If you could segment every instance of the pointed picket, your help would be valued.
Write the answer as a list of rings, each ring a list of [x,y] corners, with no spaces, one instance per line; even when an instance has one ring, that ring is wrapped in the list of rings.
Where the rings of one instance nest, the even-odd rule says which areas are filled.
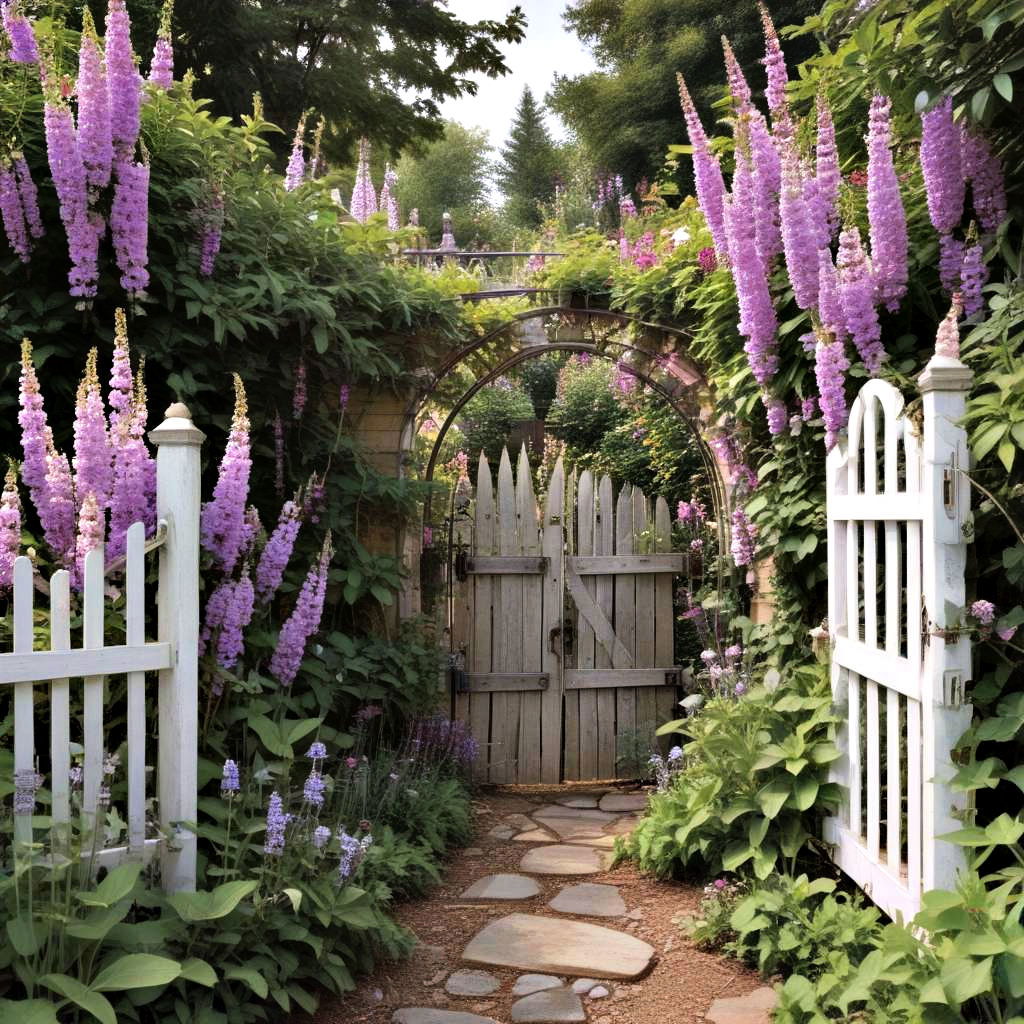
[[[532,574],[522,576],[522,656],[517,672],[542,672],[543,653],[542,636],[543,612],[542,604],[543,590],[542,576]],[[540,692],[523,692],[520,696],[520,709],[519,742],[517,760],[517,780],[522,781],[538,781],[541,776],[541,726],[542,698]],[[523,555],[541,557],[541,544],[538,523],[538,510],[533,488],[530,464],[525,445],[521,446],[516,473],[516,503],[519,538],[519,552]]]

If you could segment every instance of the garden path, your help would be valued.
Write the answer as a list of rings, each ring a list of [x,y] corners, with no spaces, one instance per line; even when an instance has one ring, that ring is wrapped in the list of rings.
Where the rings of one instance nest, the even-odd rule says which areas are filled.
[[[448,864],[443,884],[426,898],[397,908],[398,919],[416,934],[420,943],[410,960],[382,966],[346,998],[323,1006],[314,1024],[583,1024],[768,1024],[773,994],[754,973],[736,962],[695,948],[679,931],[678,919],[696,913],[703,891],[698,887],[641,876],[628,862],[609,869],[614,836],[630,830],[645,802],[645,794],[608,786],[576,784],[557,787],[511,786],[488,790],[475,801],[474,845],[457,852]]]

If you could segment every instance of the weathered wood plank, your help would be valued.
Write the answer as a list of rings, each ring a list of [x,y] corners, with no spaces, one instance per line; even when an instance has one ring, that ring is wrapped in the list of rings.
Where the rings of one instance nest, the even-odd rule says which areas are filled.
[[[565,690],[577,690],[581,691],[614,687],[630,688],[638,687],[650,690],[652,694],[655,687],[665,687],[673,694],[674,680],[670,680],[671,675],[681,672],[679,666],[622,669],[570,669],[565,672]]]
[[[495,619],[495,633],[499,643],[495,659],[495,672],[515,672],[521,669],[523,649],[523,595],[522,580],[513,576],[498,577],[496,583],[501,599],[501,617]],[[518,693],[506,693],[492,696],[492,721],[500,727],[498,756],[499,768],[497,781],[512,783],[516,781],[519,747],[518,740],[520,709],[520,698]],[[497,505],[498,511],[498,550],[501,555],[520,555],[515,488],[511,462],[507,449],[503,449],[498,471]]]
[[[667,574],[655,576],[655,666],[673,665],[674,660],[674,637],[675,621],[673,605],[673,578]],[[655,548],[658,553],[670,551],[672,542],[670,510],[664,497],[658,496],[655,502],[654,526]],[[671,688],[655,691],[656,713],[659,726],[675,718],[675,706],[679,691]],[[666,747],[669,741],[667,737],[661,740]]]
[[[509,556],[475,556],[469,560],[466,571],[470,574],[489,574],[500,575],[513,574],[542,576],[546,571],[548,562],[545,558],[537,556],[530,557],[521,555]]]
[[[542,706],[540,692],[523,692],[520,697],[520,713],[518,775],[518,782],[536,783],[541,781],[541,751],[542,743],[541,726]],[[543,585],[541,576],[529,575],[522,578],[523,607],[521,668],[523,672],[540,672],[543,664],[542,628],[543,624]],[[517,465],[516,496],[520,547],[524,558],[546,563],[547,559],[542,559],[537,506],[533,488],[530,466],[525,444],[521,448]]]
[[[684,568],[684,553],[646,554],[581,557],[569,557],[568,562],[577,574],[582,576],[627,573],[635,574],[680,573]],[[637,534],[641,532],[638,527]]]
[[[572,596],[580,615],[588,621],[600,646],[606,651],[611,652],[611,663],[620,667],[631,667],[633,663],[632,651],[619,639],[616,628],[604,615],[601,609],[585,588],[582,578],[580,578],[567,563],[565,574],[566,588]]]
[[[634,663],[637,668],[656,666],[655,655],[655,576],[638,572],[634,566],[636,602],[635,649]],[[634,551],[644,555],[634,554],[631,559],[665,557],[648,554],[654,547],[651,522],[647,498],[639,488],[634,488],[632,502]],[[639,738],[654,745],[657,714],[655,692],[649,688],[641,688],[634,695],[636,710],[636,726]]]
[[[630,574],[619,574],[614,577],[615,605],[614,624],[616,637],[627,651],[635,651],[636,633],[636,578]],[[634,551],[632,488],[627,484],[621,490],[616,503],[615,514],[615,553],[619,555],[631,555]],[[634,691],[628,688],[616,689],[616,738],[619,743],[636,731],[636,703]],[[625,667],[613,659],[613,667]],[[617,764],[616,775],[620,772]]]
[[[469,581],[473,588],[473,634],[468,669],[479,672],[490,672],[493,667],[493,616],[494,586],[491,576],[478,576]],[[481,451],[478,467],[475,514],[474,553],[480,555],[490,555],[494,553],[495,519],[493,488],[490,467]],[[488,694],[475,694],[470,696],[470,717],[472,732],[480,746],[480,754],[473,773],[479,782],[489,780],[492,753],[490,730],[492,697]]]
[[[565,701],[566,730],[565,773],[567,779],[593,779],[598,777],[597,697],[593,692],[577,693],[566,688]],[[592,557],[594,549],[595,508],[593,475],[585,470],[579,477],[577,493],[576,538],[576,558]],[[580,670],[594,669],[595,638],[593,629],[584,615],[577,613],[575,624],[577,659],[576,664]],[[584,587],[591,598],[596,599],[596,579],[584,579]]]
[[[613,778],[616,773],[616,696],[614,690],[600,691],[597,698],[598,732],[598,777],[605,779]],[[611,555],[615,553],[614,533],[615,529],[614,494],[611,478],[606,475],[600,481],[598,487],[598,502],[594,555]],[[602,576],[596,580],[596,601],[604,617],[611,622],[614,612],[614,577]],[[612,666],[611,656],[597,643],[595,653],[595,668],[607,668]]]
[[[552,651],[548,641],[552,629],[560,625],[563,617],[562,596],[563,525],[565,474],[563,463],[559,458],[550,478],[543,519],[543,552],[550,560],[551,567],[543,585],[543,665],[553,682],[542,696],[542,735],[541,768],[542,782],[557,783],[561,778],[563,698],[561,682],[562,669],[559,649]]]
[[[531,692],[545,690],[549,687],[550,678],[546,672],[523,672],[517,673],[468,673],[468,684],[470,693],[522,692],[528,696],[540,696]],[[536,745],[539,752],[540,737],[538,732]]]
[[[474,603],[474,593],[477,581],[471,578],[460,580],[455,578],[450,564],[446,570],[451,576],[452,605],[450,646],[452,654],[457,657],[464,650],[465,669],[468,673],[472,667],[475,614]],[[468,517],[459,517],[452,527],[453,548],[463,547],[467,550],[472,550],[473,534],[472,523]],[[472,732],[471,709],[471,699],[469,693],[456,691],[453,698],[455,718],[465,722]],[[486,614],[489,619],[490,609],[486,608]]]

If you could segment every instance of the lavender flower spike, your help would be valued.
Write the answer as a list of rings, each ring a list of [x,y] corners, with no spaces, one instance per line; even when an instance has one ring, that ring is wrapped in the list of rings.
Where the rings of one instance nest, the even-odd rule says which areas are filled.
[[[285,569],[290,558],[301,523],[301,509],[297,501],[291,500],[284,503],[277,525],[263,549],[255,573],[255,594],[258,604],[266,604],[280,587]]]
[[[767,81],[765,96],[774,121],[783,120],[789,122],[785,89],[789,79],[784,56],[776,30],[767,7],[759,0],[758,4],[765,38],[766,49],[765,56],[762,61],[766,69]]]
[[[281,856],[284,851],[286,839],[285,832],[291,816],[283,810],[283,804],[279,793],[275,790],[271,795],[268,806],[264,851],[266,856]]]
[[[307,641],[319,628],[323,610],[329,564],[332,556],[330,536],[325,539],[318,563],[310,569],[293,610],[281,629],[276,650],[271,660],[270,671],[283,687],[290,686],[296,676],[304,654]]]
[[[890,100],[876,93],[871,102],[869,118],[867,199],[871,255],[876,297],[891,312],[895,312],[907,290],[908,270],[908,237],[905,213],[890,145]]]
[[[370,143],[366,138],[362,138],[359,142],[356,176],[349,208],[349,212],[354,219],[362,223],[366,222],[378,209],[376,193],[372,181],[369,164],[370,158]]]
[[[20,152],[15,152],[12,157],[23,213],[32,239],[37,240],[43,237],[45,233],[38,202],[38,192],[25,158]]]
[[[10,42],[10,48],[7,54],[9,60],[15,63],[34,64],[39,63],[39,53],[32,24],[25,15],[21,13],[18,0],[8,0],[0,5],[0,19]]]
[[[221,794],[229,797],[240,790],[239,768],[234,760],[229,759],[224,762],[222,773],[222,779],[220,787]]]
[[[886,354],[881,342],[881,329],[874,303],[874,286],[873,277],[862,247],[859,229],[854,227],[841,231],[839,252],[837,262],[841,303],[844,313],[846,327],[865,366],[872,376],[877,375]]]
[[[139,134],[142,79],[136,67],[131,38],[131,24],[124,0],[109,0],[105,29],[105,49],[111,133],[116,156],[123,161],[132,160]]]
[[[142,147],[142,161],[118,158],[115,164],[117,182],[110,217],[110,224],[117,264],[122,273],[120,281],[122,287],[131,294],[145,291],[149,284],[148,259],[148,206],[150,171],[145,147]]]
[[[31,245],[28,226],[13,166],[7,160],[0,160],[0,215],[2,219],[6,236],[11,248],[22,263],[28,263],[31,255]]]
[[[850,364],[846,356],[844,342],[819,339],[816,347],[815,360],[815,375],[820,394],[819,402],[826,429],[825,441],[827,450],[831,450],[838,439],[839,433],[847,426],[848,410],[845,393],[845,376]]]
[[[14,563],[20,551],[22,515],[15,468],[12,462],[7,471],[0,500],[0,592],[9,589],[13,584]]]
[[[165,0],[162,12],[150,67],[149,83],[157,89],[168,90],[173,86],[173,69],[174,62],[172,32],[173,0]]]
[[[104,69],[102,52],[90,11],[87,5],[83,10],[83,25],[79,53],[79,72],[77,85],[78,107],[78,135],[87,183],[90,189],[97,191],[104,189],[109,184],[113,161],[113,151],[107,78]]]
[[[834,122],[824,90],[819,90],[816,101],[817,138],[815,147],[816,221],[819,248],[830,245],[839,227],[838,197],[842,179],[839,163]]]
[[[941,235],[948,235],[959,225],[963,215],[965,192],[965,182],[961,156],[961,133],[953,119],[952,98],[947,96],[939,104],[921,115],[922,131],[920,158],[925,185],[928,210],[933,226]]]
[[[74,427],[74,454],[75,486],[81,508],[85,495],[91,494],[100,509],[105,509],[109,503],[113,482],[112,454],[107,432],[107,423],[101,395],[97,369],[97,350],[93,347],[87,357],[85,373],[78,389]]]
[[[794,143],[788,140],[783,143],[783,180],[780,201],[780,211],[783,245],[788,272],[798,306],[805,310],[815,307],[818,302],[819,275],[817,242],[813,219],[805,198],[799,157]]]
[[[305,177],[305,161],[304,156],[305,130],[307,114],[303,113],[298,122],[289,159],[286,170],[284,185],[286,191],[294,191],[301,185]]]

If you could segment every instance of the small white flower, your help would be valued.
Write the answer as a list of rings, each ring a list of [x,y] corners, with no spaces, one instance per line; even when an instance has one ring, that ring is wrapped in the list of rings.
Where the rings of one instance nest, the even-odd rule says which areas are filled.
[[[681,226],[672,233],[672,240],[675,245],[681,245],[691,240],[691,232],[685,226]]]

